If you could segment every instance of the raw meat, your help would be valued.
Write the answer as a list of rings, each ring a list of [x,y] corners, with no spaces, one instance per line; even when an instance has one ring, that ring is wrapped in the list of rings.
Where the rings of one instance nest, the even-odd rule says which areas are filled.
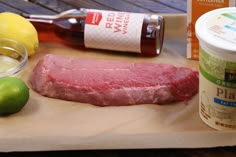
[[[180,67],[176,67],[172,65],[166,64],[142,63],[134,63],[119,61],[110,61],[106,60],[70,58],[58,55],[45,55],[38,63],[35,67],[31,76],[30,81],[33,89],[42,95],[49,97],[67,100],[76,101],[83,103],[88,103],[100,106],[145,104],[163,104],[178,101],[187,100],[198,92],[198,73],[190,68]]]

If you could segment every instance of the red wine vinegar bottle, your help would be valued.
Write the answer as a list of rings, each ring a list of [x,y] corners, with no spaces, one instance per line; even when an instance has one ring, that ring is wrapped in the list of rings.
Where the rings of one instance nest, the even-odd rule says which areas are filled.
[[[57,42],[89,48],[101,49],[108,50],[129,52],[138,53],[148,56],[152,56],[159,55],[162,49],[164,34],[164,19],[162,16],[154,14],[145,14],[125,12],[109,11],[89,9],[73,9],[61,13],[56,15],[43,15],[21,14],[26,18],[34,25],[38,33],[39,39],[40,41],[53,42]]]

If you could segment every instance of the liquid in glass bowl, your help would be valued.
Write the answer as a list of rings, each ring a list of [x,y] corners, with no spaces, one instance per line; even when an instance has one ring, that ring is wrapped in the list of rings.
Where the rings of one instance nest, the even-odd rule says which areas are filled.
[[[27,64],[28,58],[27,51],[25,47],[20,43],[16,41],[10,39],[0,38],[0,78],[7,77],[20,77],[22,72]]]

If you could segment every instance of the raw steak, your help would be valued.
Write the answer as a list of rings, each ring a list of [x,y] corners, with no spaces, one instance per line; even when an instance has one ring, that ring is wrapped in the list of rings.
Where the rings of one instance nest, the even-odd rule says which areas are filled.
[[[184,100],[187,100],[198,92],[198,73],[189,68],[181,67],[176,67],[172,65],[166,64],[142,63],[133,63],[118,61],[114,61],[90,59],[78,59],[67,58],[63,56],[55,55],[45,55],[38,63],[35,67],[31,76],[30,81],[33,89],[42,95],[55,98],[93,104],[101,106],[120,105],[149,104],[161,104]]]

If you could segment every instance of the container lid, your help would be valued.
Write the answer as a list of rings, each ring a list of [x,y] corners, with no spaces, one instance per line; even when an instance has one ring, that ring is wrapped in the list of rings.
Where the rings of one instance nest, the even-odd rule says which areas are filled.
[[[222,51],[230,53],[236,54],[236,7],[230,7],[226,8],[223,8],[210,11],[204,14],[198,19],[196,23],[195,28],[196,35],[200,42],[204,43],[206,45],[213,50],[217,52],[222,52]]]

